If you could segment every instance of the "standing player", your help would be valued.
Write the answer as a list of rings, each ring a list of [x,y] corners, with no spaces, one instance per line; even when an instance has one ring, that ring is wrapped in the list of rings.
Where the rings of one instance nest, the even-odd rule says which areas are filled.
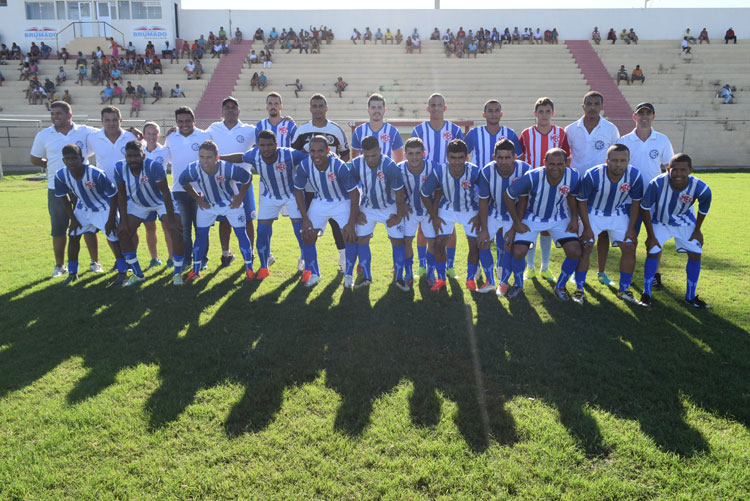
[[[369,97],[367,111],[370,118],[368,122],[360,125],[354,130],[352,137],[352,147],[353,157],[358,157],[363,149],[362,142],[365,137],[373,136],[377,138],[381,149],[382,154],[393,159],[396,163],[403,161],[403,142],[399,132],[393,125],[384,122],[384,116],[386,111],[385,100],[383,96],[379,94],[374,94]]]
[[[606,232],[613,247],[619,247],[621,251],[619,288],[616,296],[626,301],[638,303],[629,289],[634,269],[637,240],[636,224],[638,219],[639,207],[643,194],[643,181],[638,169],[629,164],[630,157],[628,148],[621,144],[614,144],[608,148],[606,163],[589,169],[584,175],[579,196],[579,216],[583,224],[581,233],[582,253],[575,275],[576,289],[572,297],[575,302],[584,303],[584,288],[590,256],[596,236]]]
[[[169,172],[169,167],[171,164],[171,158],[169,150],[167,147],[158,143],[161,136],[159,125],[154,122],[146,122],[143,127],[143,142],[145,142],[143,152],[146,158],[161,164],[166,172]],[[151,262],[147,269],[161,265],[161,261],[158,257],[156,246],[156,225],[155,221],[146,221],[143,223],[146,230],[148,247],[151,254]],[[164,232],[164,237],[168,253],[168,257],[166,266],[170,268],[174,265],[172,257],[173,253],[172,240],[170,233],[162,223],[162,228]],[[149,236],[151,230],[153,227],[153,243]]]
[[[188,274],[184,281],[192,281],[200,277],[200,272],[208,244],[208,231],[218,217],[223,216],[229,221],[237,238],[245,264],[247,281],[254,279],[252,246],[246,233],[245,214],[242,204],[246,193],[250,189],[251,173],[243,168],[219,159],[218,148],[212,140],[206,140],[199,146],[199,161],[190,163],[180,175],[178,181],[189,196],[194,199],[199,208],[196,216],[196,241],[193,250],[193,268]],[[193,188],[194,182],[200,193]],[[240,185],[239,191],[236,185]]]
[[[444,164],[447,158],[447,146],[453,139],[463,139],[463,134],[460,127],[444,118],[447,108],[444,97],[438,93],[434,93],[428,98],[427,107],[430,119],[416,126],[413,130],[411,136],[421,138],[425,149],[425,161]],[[454,232],[450,236],[447,246],[446,276],[453,278],[457,276],[453,265],[455,258],[456,236]],[[420,268],[420,276],[427,276],[427,242],[423,235],[418,235],[417,240],[418,255]]]
[[[564,129],[550,123],[555,113],[553,101],[548,97],[541,97],[535,102],[534,113],[536,123],[522,132],[520,140],[523,147],[523,160],[530,165],[532,169],[543,167],[547,151],[554,148],[561,148],[570,156],[570,150]],[[552,238],[547,231],[540,233],[539,242],[541,257],[541,267],[540,271],[542,278],[554,283],[556,279],[549,269],[552,242]],[[524,279],[532,279],[536,276],[535,261],[536,248],[527,253],[526,263],[527,267],[524,274]]]
[[[292,138],[296,135],[297,127],[293,120],[288,117],[282,117],[280,113],[283,108],[281,95],[276,92],[270,92],[266,98],[266,110],[269,117],[260,121],[256,125],[256,144],[259,140],[259,133],[263,130],[269,130],[274,132],[277,142],[278,147],[291,147]]]
[[[485,102],[482,116],[486,119],[486,124],[472,129],[468,132],[465,139],[472,162],[481,168],[491,162],[494,158],[495,148],[498,141],[505,138],[510,140],[515,147],[514,153],[517,158],[523,156],[523,148],[519,139],[514,130],[508,127],[500,125],[500,121],[503,114],[500,102],[494,98]]]
[[[590,168],[605,162],[608,148],[619,141],[619,132],[616,126],[602,117],[601,113],[604,99],[601,93],[593,90],[584,95],[582,107],[584,114],[579,120],[567,126],[565,130],[571,149],[571,167],[577,170],[582,178],[586,171]],[[605,268],[608,250],[610,244],[608,234],[598,238],[597,250],[598,258],[598,279],[603,285],[613,286],[616,284],[606,275]]]
[[[569,158],[563,149],[554,148],[547,151],[544,167],[534,169],[528,172],[518,181],[510,185],[505,192],[505,203],[514,225],[507,239],[513,242],[512,249],[513,253],[512,270],[514,277],[514,286],[508,289],[507,298],[513,298],[522,292],[524,259],[530,245],[534,242],[541,231],[548,231],[558,247],[562,247],[566,255],[555,288],[555,293],[560,300],[568,300],[570,297],[565,287],[568,278],[574,273],[581,255],[581,248],[578,238],[578,220],[576,196],[579,189],[579,176],[577,171],[567,168]],[[520,208],[525,208],[525,214],[519,214],[515,204],[519,197],[527,197],[527,202],[520,203]]]
[[[502,266],[502,272],[498,278],[500,282],[497,288],[497,294],[503,296],[507,294],[508,286],[512,265],[512,255],[510,251],[504,251],[504,234],[512,228],[512,221],[505,205],[504,193],[510,185],[520,179],[531,167],[526,163],[515,159],[516,146],[510,139],[502,138],[495,144],[494,161],[488,163],[480,169],[478,184],[480,230],[477,236],[477,242],[480,261],[488,281],[486,285],[477,290],[482,293],[488,292],[494,288],[494,279],[493,260],[489,245],[494,238],[496,242],[498,258],[498,266]]]
[[[243,123],[239,119],[240,112],[239,103],[234,97],[226,97],[222,103],[222,121],[212,123],[206,130],[210,135],[213,142],[217,145],[220,154],[227,154],[238,151],[246,152],[256,144],[256,128],[252,125]],[[246,232],[252,245],[254,242],[254,232],[253,221],[256,217],[256,207],[251,177],[251,184],[242,205],[245,212]],[[229,248],[229,241],[232,229],[228,221],[223,218],[219,218],[219,235],[222,252],[221,262],[222,266],[227,266],[235,259]],[[250,172],[250,165],[245,163],[237,163],[238,166]]]
[[[118,190],[118,202],[121,218],[118,227],[118,235],[124,258],[133,271],[133,275],[123,285],[128,286],[144,280],[138,261],[134,239],[141,223],[154,217],[158,217],[162,223],[164,234],[172,234],[175,247],[175,254],[173,254],[174,270],[173,284],[180,286],[183,282],[181,273],[184,254],[181,235],[182,230],[179,215],[175,213],[174,207],[166,176],[166,170],[160,162],[145,158],[142,144],[136,140],[126,143],[125,160],[115,163],[115,179]]]
[[[68,103],[61,101],[55,101],[50,106],[50,114],[52,125],[36,134],[30,153],[30,160],[32,164],[46,170],[48,182],[47,199],[51,225],[51,235],[53,239],[53,250],[56,263],[51,278],[63,276],[67,271],[64,263],[65,253],[68,237],[69,218],[67,213],[57,199],[55,195],[55,175],[58,170],[66,167],[63,161],[62,148],[68,144],[76,144],[81,148],[84,158],[88,158],[92,154],[86,151],[87,136],[97,131],[87,125],[77,125],[72,120],[72,109]],[[84,237],[91,259],[90,270],[99,274],[104,271],[98,261],[98,250],[96,233],[85,233]]]
[[[478,251],[476,237],[479,226],[476,183],[479,175],[479,168],[467,161],[468,153],[466,143],[460,139],[454,139],[448,145],[447,152],[448,164],[436,166],[429,178],[424,182],[421,189],[422,201],[429,215],[437,237],[432,241],[438,277],[430,290],[438,291],[446,285],[446,265],[447,255],[446,248],[450,235],[454,232],[456,223],[463,225],[466,234],[469,250],[467,261],[467,276],[466,285],[469,290],[476,291],[477,287],[474,279],[478,266]],[[434,200],[429,199],[434,195]]]
[[[691,175],[693,171],[691,158],[686,153],[678,153],[671,158],[666,173],[654,178],[647,187],[641,205],[641,212],[648,236],[646,242],[648,254],[644,267],[644,290],[640,302],[647,307],[652,305],[651,291],[658,262],[664,244],[674,237],[677,252],[687,253],[688,258],[686,267],[687,283],[685,298],[686,303],[698,309],[712,308],[696,295],[696,290],[701,268],[703,237],[701,229],[704,220],[709,211],[711,202],[711,191],[705,183]],[[698,216],[694,214],[693,204],[698,201]]]
[[[360,183],[362,195],[357,218],[356,232],[357,240],[355,246],[347,246],[347,272],[352,271],[354,262],[357,257],[363,270],[363,280],[355,285],[351,274],[345,274],[345,287],[366,287],[372,283],[370,238],[371,240],[377,222],[386,226],[388,236],[392,244],[396,286],[403,291],[408,291],[409,287],[404,280],[405,253],[404,240],[404,220],[408,217],[405,199],[404,183],[399,168],[391,158],[381,153],[381,145],[375,136],[365,136],[361,142],[362,155],[353,160],[350,168],[353,180]]]
[[[68,276],[63,283],[68,284],[77,280],[78,260],[81,235],[101,231],[105,233],[111,249],[116,259],[117,277],[108,287],[124,285],[128,266],[121,252],[115,231],[117,224],[116,216],[117,210],[116,187],[103,171],[85,163],[82,150],[78,145],[70,144],[61,148],[65,168],[58,170],[55,175],[55,194],[70,220],[69,232],[70,238],[68,249]]]
[[[302,234],[305,265],[302,281],[307,287],[312,287],[321,280],[317,259],[316,241],[324,231],[326,221],[333,219],[342,227],[342,235],[346,240],[350,255],[356,238],[354,226],[359,204],[359,192],[348,167],[340,158],[329,154],[328,139],[324,136],[314,136],[308,143],[310,156],[299,165],[295,175],[295,196],[302,219]],[[309,208],[305,207],[305,189],[308,185],[313,190],[314,198],[311,202]],[[345,259],[344,275],[352,275],[354,264],[353,260],[350,262]]]

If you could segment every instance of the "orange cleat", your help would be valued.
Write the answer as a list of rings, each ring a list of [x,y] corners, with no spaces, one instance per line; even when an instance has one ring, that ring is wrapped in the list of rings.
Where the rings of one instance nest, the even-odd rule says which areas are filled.
[[[309,281],[312,274],[311,270],[305,270],[303,273],[301,281],[306,284]]]
[[[466,285],[467,289],[471,291],[475,291],[477,290],[477,286],[475,280],[471,279],[466,281]]]
[[[189,282],[197,280],[201,276],[200,273],[197,273],[191,270],[186,277],[184,281]]]
[[[250,269],[246,271],[246,281],[251,281],[256,278],[256,276],[255,272],[251,269]]]
[[[436,292],[444,288],[446,284],[446,280],[438,278],[434,282],[430,290],[434,292]]]
[[[255,279],[260,280],[262,280],[270,275],[270,271],[266,268],[260,268],[256,274],[255,275]]]

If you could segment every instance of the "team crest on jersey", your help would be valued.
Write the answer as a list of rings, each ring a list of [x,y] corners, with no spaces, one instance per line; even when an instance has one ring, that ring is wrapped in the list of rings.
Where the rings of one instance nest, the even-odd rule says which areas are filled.
[[[327,177],[329,181],[334,182],[336,181],[336,177],[335,173],[331,172],[327,174]]]
[[[429,176],[425,175],[421,177],[421,183],[425,183],[427,181],[428,177]]]
[[[565,185],[558,187],[558,193],[563,196],[567,196],[568,195],[570,191],[570,187],[566,185]]]
[[[620,185],[619,190],[620,191],[624,193],[630,192],[631,188],[630,184],[626,183],[622,183],[624,184]]]
[[[278,128],[279,134],[284,135],[285,135],[288,133],[288,129],[286,126],[282,126]]]
[[[595,142],[595,145],[594,145],[597,150],[601,150],[604,149],[605,145],[604,141],[603,141],[600,140]]]
[[[245,217],[244,214],[238,216],[238,221],[242,223],[246,222],[245,221]]]
[[[465,180],[461,181],[461,187],[466,190],[467,190],[471,189],[472,183],[468,180]]]
[[[159,156],[155,158],[154,161],[160,164],[163,164],[164,162],[164,158],[161,156]]]
[[[224,176],[220,175],[217,176],[216,177],[216,181],[219,182],[225,182],[226,180],[226,179]]]
[[[83,184],[89,189],[94,189],[96,185],[94,181],[88,180],[90,181],[87,181]]]
[[[285,163],[284,162],[280,162],[276,164],[275,169],[280,172],[284,172],[286,169],[287,168]]]
[[[240,135],[241,136],[236,136],[236,141],[239,143],[244,143],[245,139],[245,137]]]
[[[657,158],[659,154],[658,150],[650,150],[649,155],[649,156],[651,159],[655,159]]]
[[[376,174],[377,179],[381,181],[385,179],[385,175],[383,171],[378,171]]]
[[[385,143],[389,143],[391,140],[390,136],[387,134],[384,134],[380,135],[380,140]]]
[[[125,150],[126,150],[124,146],[122,147],[121,148],[121,154],[125,155],[123,154],[125,154]]]
[[[194,143],[191,145],[191,149],[194,151],[198,151],[200,147],[201,146],[197,143]]]
[[[449,141],[453,139],[453,137],[452,133],[448,131],[444,131],[442,134],[443,139],[447,141]]]
[[[149,178],[145,175],[143,175],[139,178],[139,182],[142,184],[146,184],[149,182]]]
[[[694,198],[688,194],[685,193],[680,195],[680,200],[685,204],[690,204],[693,202]]]
[[[560,136],[556,134],[552,134],[550,137],[550,141],[551,140],[553,144],[558,144],[559,137]]]
[[[76,145],[83,150],[84,146],[83,142],[81,141],[76,141]]]

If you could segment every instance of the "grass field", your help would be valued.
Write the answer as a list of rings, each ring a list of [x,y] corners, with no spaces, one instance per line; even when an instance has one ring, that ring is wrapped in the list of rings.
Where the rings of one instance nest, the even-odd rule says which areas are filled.
[[[167,270],[149,271],[142,288],[106,290],[107,277],[87,273],[70,289],[48,279],[53,264],[44,184],[7,176],[0,187],[0,499],[208,498],[279,499],[744,499],[750,498],[750,313],[747,202],[750,197],[750,173],[699,173],[713,189],[713,206],[704,226],[706,246],[699,294],[715,307],[712,311],[689,310],[680,303],[685,288],[684,258],[667,245],[662,268],[666,290],[656,294],[650,311],[622,303],[589,275],[588,304],[560,303],[548,283],[528,282],[525,295],[510,303],[493,295],[472,296],[459,281],[436,295],[423,286],[405,294],[389,284],[391,260],[385,233],[379,228],[373,247],[375,282],[369,290],[344,291],[331,236],[324,236],[319,244],[323,282],[310,291],[298,284],[296,244],[288,220],[278,221],[271,245],[277,261],[265,282],[245,284],[240,264],[218,270],[218,245],[213,231],[210,269],[198,283],[174,288]],[[114,263],[100,236],[100,251],[106,270]],[[466,247],[460,233],[457,263],[465,263]],[[607,271],[616,278],[617,252],[612,253]],[[640,284],[643,256],[641,250],[635,280]],[[553,270],[559,270],[560,252],[553,252]]]

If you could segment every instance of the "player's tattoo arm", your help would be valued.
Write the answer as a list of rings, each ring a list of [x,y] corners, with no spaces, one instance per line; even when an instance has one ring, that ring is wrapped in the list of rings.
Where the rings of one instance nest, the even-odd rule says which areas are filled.
[[[243,153],[239,152],[235,153],[233,153],[224,155],[220,155],[220,160],[223,160],[234,164],[238,164],[243,162]]]

